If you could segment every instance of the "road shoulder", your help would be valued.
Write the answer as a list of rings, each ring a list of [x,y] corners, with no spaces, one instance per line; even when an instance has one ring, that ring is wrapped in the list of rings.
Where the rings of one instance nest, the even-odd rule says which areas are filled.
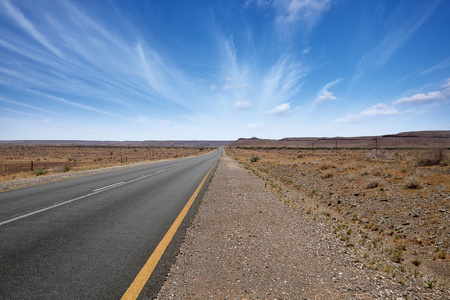
[[[159,299],[179,299],[228,298],[235,299],[252,298],[273,298],[296,299],[303,298],[326,299],[421,298],[444,299],[449,295],[447,290],[428,289],[412,279],[402,284],[384,276],[382,272],[367,268],[357,262],[348,247],[333,235],[332,228],[321,219],[315,219],[284,204],[265,188],[264,182],[230,158],[223,155],[191,226],[187,231],[186,238],[163,286],[159,294]]]

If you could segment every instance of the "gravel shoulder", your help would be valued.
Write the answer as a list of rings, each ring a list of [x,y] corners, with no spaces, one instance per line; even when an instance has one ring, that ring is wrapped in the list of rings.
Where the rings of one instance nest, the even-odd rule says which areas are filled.
[[[385,299],[450,299],[450,290],[446,287],[428,288],[423,278],[406,276],[400,281],[388,276],[383,272],[367,267],[356,259],[351,248],[333,234],[333,229],[326,217],[315,214],[307,214],[301,209],[295,209],[285,204],[265,187],[265,182],[233,160],[224,155],[203,198],[196,216],[187,232],[185,240],[164,284],[159,294],[158,299],[366,299],[380,298]]]

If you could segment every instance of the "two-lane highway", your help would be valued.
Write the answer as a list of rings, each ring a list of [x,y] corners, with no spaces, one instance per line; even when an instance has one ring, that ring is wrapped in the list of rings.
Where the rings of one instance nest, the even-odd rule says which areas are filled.
[[[221,155],[222,149],[201,156],[163,162],[141,167],[0,193],[0,299],[120,299],[149,261],[149,257],[155,250],[191,198],[195,199],[202,182],[208,182],[208,176]],[[154,296],[171,262],[181,239],[182,231],[175,228],[176,235],[167,249],[162,247],[163,257],[140,294],[148,296]],[[185,218],[181,226],[185,228],[188,222]],[[191,209],[187,217],[191,217],[195,209]]]

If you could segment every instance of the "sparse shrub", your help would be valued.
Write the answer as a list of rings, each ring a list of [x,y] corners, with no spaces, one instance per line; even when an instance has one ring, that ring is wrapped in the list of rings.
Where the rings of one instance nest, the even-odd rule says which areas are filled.
[[[431,166],[438,165],[442,162],[446,161],[445,149],[443,148],[435,148],[426,151],[418,152],[416,158],[416,162],[417,166]]]
[[[419,189],[421,186],[421,182],[416,177],[412,176],[408,177],[405,183],[405,188],[410,189]]]
[[[260,157],[257,155],[255,155],[250,158],[250,162],[252,163],[256,162],[260,160]]]
[[[70,171],[71,168],[70,167],[68,164],[64,164],[63,171],[66,172]]]
[[[374,150],[373,150],[367,154],[366,153],[366,158],[368,159],[385,158],[387,157],[387,154],[385,150],[380,149],[376,149]]]
[[[393,250],[391,254],[391,257],[394,262],[399,263],[403,260],[403,250],[396,248],[398,249]]]
[[[416,258],[416,260],[415,258],[412,262],[413,265],[418,266],[421,264],[421,260],[420,260]]]
[[[399,250],[406,250],[406,246],[407,244],[405,240],[401,238],[397,239],[396,239],[395,245],[396,243],[396,249]]]
[[[46,169],[38,168],[34,170],[33,173],[37,176],[43,175],[47,174],[48,171]]]

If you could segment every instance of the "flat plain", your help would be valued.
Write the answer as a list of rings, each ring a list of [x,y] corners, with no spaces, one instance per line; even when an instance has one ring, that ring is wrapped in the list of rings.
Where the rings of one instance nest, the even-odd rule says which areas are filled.
[[[257,175],[280,200],[297,211],[316,219],[325,219],[332,228],[335,235],[354,253],[355,261],[382,272],[399,283],[408,276],[425,278],[429,287],[450,285],[450,156],[448,148],[439,147],[427,149],[390,149],[324,148],[272,147],[266,145],[254,147],[226,147],[227,154]],[[34,145],[0,144],[0,182],[23,178],[36,177],[46,174],[65,174],[73,171],[97,169],[105,167],[183,157],[201,154],[213,149],[201,146],[171,147],[115,146]]]
[[[142,162],[154,161],[166,159],[180,158],[200,154],[208,151],[208,147],[147,147],[125,146],[89,146],[81,145],[79,146],[67,145],[12,144],[2,143],[0,146],[0,182],[22,178],[33,177],[48,174],[54,174],[85,170],[89,170],[113,166]]]

